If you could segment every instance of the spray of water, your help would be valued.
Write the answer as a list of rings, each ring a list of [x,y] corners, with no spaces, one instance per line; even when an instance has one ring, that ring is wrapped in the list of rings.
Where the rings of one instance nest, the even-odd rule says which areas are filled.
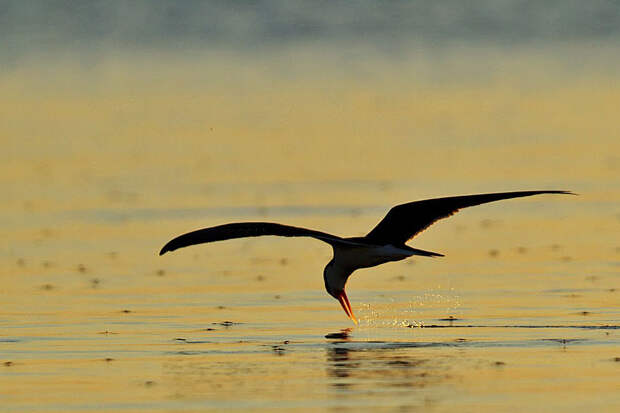
[[[361,328],[391,328],[414,327],[424,327],[424,323],[430,320],[458,318],[460,314],[461,300],[459,295],[455,293],[453,288],[444,288],[440,285],[419,295],[404,297],[400,294],[393,294],[387,293],[379,295],[376,301],[363,304],[358,312]]]

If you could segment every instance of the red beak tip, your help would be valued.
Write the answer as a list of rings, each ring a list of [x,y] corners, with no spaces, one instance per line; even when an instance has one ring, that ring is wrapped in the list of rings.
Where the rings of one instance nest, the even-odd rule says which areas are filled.
[[[344,290],[338,295],[338,297],[337,298],[348,317],[353,321],[355,325],[359,325],[358,321],[354,315],[349,301],[347,296]]]

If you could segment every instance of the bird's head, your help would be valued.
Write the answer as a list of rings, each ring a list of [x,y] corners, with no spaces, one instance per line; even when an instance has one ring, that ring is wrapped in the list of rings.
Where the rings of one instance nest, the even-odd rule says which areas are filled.
[[[357,325],[358,322],[353,313],[352,309],[345,291],[346,282],[352,271],[340,267],[336,265],[333,258],[326,266],[324,270],[324,276],[325,288],[330,295],[339,301],[347,316]]]

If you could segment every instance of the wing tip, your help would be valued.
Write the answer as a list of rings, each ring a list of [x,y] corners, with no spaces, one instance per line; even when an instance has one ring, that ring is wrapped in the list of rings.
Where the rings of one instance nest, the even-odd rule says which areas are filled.
[[[170,246],[170,243],[167,243],[159,252],[159,256],[161,256],[165,254],[167,252],[176,250]]]
[[[550,191],[546,191],[544,192],[555,194],[562,194],[578,196],[579,194],[569,190],[554,190]]]

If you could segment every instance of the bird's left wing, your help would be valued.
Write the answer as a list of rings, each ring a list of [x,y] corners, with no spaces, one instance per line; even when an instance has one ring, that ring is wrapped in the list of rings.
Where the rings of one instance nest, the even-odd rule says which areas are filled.
[[[573,194],[568,191],[543,191],[526,191],[495,193],[438,198],[412,202],[393,207],[383,219],[366,237],[370,241],[383,244],[389,243],[395,245],[404,243],[440,219],[448,217],[463,208],[505,199],[530,196],[540,194]]]
[[[233,223],[201,229],[184,234],[177,237],[168,242],[161,250],[159,256],[167,252],[192,245],[238,238],[273,235],[277,236],[294,237],[311,237],[325,242],[331,245],[340,244],[357,244],[334,235],[314,230],[274,223],[262,222],[243,222],[241,223]]]

